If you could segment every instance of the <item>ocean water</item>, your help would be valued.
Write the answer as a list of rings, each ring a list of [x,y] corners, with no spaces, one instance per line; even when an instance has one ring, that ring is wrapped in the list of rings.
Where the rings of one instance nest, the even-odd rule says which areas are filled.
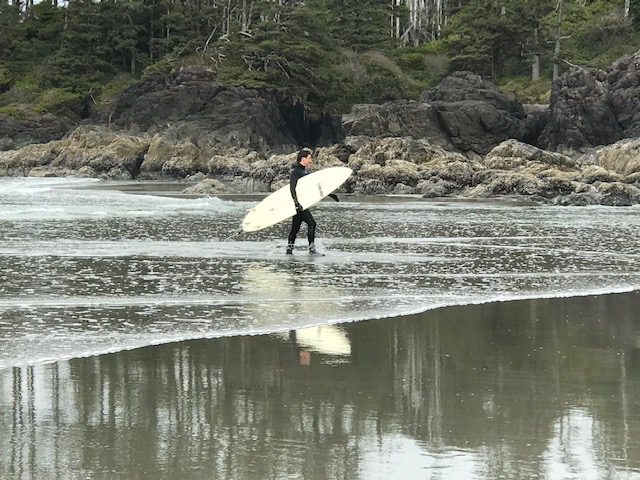
[[[316,259],[307,255],[304,225],[292,259],[283,254],[288,227],[285,223],[254,234],[238,233],[240,222],[256,199],[181,198],[135,194],[95,189],[96,180],[72,179],[1,178],[0,187],[0,369],[87,356],[188,339],[280,332],[312,326],[412,314],[440,307],[529,298],[547,298],[631,291],[640,287],[640,208],[522,206],[508,203],[436,202],[413,198],[343,198],[341,202],[324,201],[312,210],[318,223],[318,245],[327,255]]]
[[[318,242],[326,257],[310,257],[305,250],[304,227],[294,256],[284,256],[287,224],[253,234],[238,234],[239,224],[255,197],[189,198],[129,194],[99,187],[94,180],[0,178],[0,476],[3,480],[68,479],[402,479],[640,479],[640,208],[523,206],[507,202],[429,201],[409,197],[343,198],[341,203],[323,202],[313,209],[318,225]]]

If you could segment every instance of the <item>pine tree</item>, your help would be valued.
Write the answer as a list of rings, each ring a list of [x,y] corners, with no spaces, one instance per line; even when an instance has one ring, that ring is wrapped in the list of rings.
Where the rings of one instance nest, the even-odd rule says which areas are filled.
[[[447,26],[445,30],[445,44],[451,57],[451,65],[453,69],[469,69],[494,80],[506,71],[509,66],[517,71],[525,64],[529,63],[531,55],[540,55],[543,48],[547,48],[544,42],[544,36],[541,26],[541,20],[553,7],[551,0],[472,0],[461,8],[459,12]]]
[[[329,22],[331,34],[339,46],[352,49],[356,51],[364,51],[374,49],[383,49],[393,46],[395,42],[391,22],[393,12],[389,0],[333,0],[329,4]]]
[[[99,4],[95,4],[90,0],[73,0],[69,3],[66,14],[65,25],[61,46],[53,58],[51,74],[48,78],[48,87],[61,88],[74,92],[86,94],[112,76],[114,72],[113,68],[104,58],[105,49],[110,48],[105,43],[105,36],[100,24],[96,21],[101,18],[99,14]]]
[[[16,71],[19,61],[26,60],[20,53],[24,39],[24,30],[20,21],[20,12],[17,5],[8,3],[0,0],[0,89],[9,85],[12,77],[11,71]]]
[[[640,25],[640,0],[630,0],[629,3],[629,14],[632,19],[632,20],[636,25]]]

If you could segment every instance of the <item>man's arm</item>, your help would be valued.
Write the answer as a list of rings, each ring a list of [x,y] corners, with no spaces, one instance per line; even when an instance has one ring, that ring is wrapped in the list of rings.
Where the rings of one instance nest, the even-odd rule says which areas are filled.
[[[290,182],[290,190],[292,198],[293,198],[295,207],[297,212],[299,212],[303,210],[298,200],[297,195],[296,189],[298,180],[302,177],[301,169],[297,168],[294,168],[291,173]]]

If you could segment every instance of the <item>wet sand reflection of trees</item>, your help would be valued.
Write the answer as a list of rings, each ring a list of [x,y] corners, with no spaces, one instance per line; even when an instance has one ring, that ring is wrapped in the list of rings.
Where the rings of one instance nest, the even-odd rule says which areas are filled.
[[[342,326],[351,344],[350,362],[332,362],[330,357],[311,351],[311,365],[300,365],[295,337],[257,336],[190,342],[0,372],[1,478],[66,478],[68,473],[93,472],[92,476],[138,478],[185,476],[192,478],[267,478],[302,475],[306,478],[357,478],[371,450],[385,451],[391,436],[399,434],[414,441],[428,457],[455,451],[472,458],[477,477],[491,478],[500,474],[518,478],[542,472],[588,469],[640,469],[640,381],[639,324],[630,295],[566,301],[546,300],[447,309],[397,320],[367,322]]]

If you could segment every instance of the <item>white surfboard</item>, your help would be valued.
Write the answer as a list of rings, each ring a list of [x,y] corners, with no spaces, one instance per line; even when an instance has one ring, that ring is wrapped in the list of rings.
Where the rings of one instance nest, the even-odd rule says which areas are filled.
[[[258,231],[280,222],[296,214],[295,206],[290,190],[289,183],[264,199],[249,211],[242,223],[242,229],[246,232]],[[298,180],[296,191],[300,205],[306,209],[318,202],[341,186],[353,172],[349,167],[331,167],[304,176]]]

